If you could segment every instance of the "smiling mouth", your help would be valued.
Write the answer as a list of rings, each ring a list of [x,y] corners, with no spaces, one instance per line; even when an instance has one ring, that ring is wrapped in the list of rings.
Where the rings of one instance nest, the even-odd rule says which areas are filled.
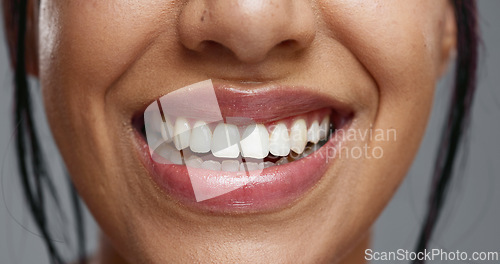
[[[340,143],[337,136],[340,130],[349,125],[353,115],[346,107],[330,100],[307,92],[303,89],[276,87],[247,91],[219,85],[214,87],[211,81],[204,81],[181,89],[156,100],[142,113],[135,115],[133,122],[137,137],[141,143],[142,161],[154,181],[169,196],[189,206],[213,212],[257,212],[275,210],[285,207],[302,196],[318,183],[328,168],[327,164],[336,156],[332,155]]]

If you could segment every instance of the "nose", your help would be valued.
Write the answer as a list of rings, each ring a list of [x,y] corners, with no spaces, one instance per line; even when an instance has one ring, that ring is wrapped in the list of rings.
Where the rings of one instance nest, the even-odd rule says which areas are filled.
[[[206,53],[222,48],[230,50],[235,57],[242,62],[249,63],[256,63],[264,60],[274,51],[292,53],[308,47],[314,39],[316,32],[314,11],[309,1],[305,0],[189,0],[183,8],[179,18],[178,30],[180,40],[186,48],[199,53]]]

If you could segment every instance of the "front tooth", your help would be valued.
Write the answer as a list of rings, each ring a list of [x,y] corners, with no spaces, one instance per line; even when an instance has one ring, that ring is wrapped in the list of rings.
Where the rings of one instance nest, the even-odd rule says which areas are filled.
[[[315,144],[319,142],[320,138],[320,134],[319,123],[317,120],[314,120],[307,132],[307,140]]]
[[[162,125],[161,130],[162,137],[164,141],[168,143],[172,141],[173,139],[174,132],[174,128],[169,118],[166,118],[165,122],[162,121],[161,124]]]
[[[186,148],[189,147],[190,135],[190,127],[189,123],[186,118],[178,117],[176,121],[174,127],[174,139],[173,139],[175,146],[178,150],[181,150]]]
[[[202,121],[197,121],[194,125],[191,134],[190,139],[190,143],[189,143],[191,151],[195,152],[196,153],[206,153],[210,151],[211,149],[212,133],[206,122]]]
[[[320,125],[320,140],[323,140],[327,138],[330,121],[329,120],[329,116],[325,116]]]
[[[261,124],[251,125],[246,128],[243,134],[242,139],[240,142],[241,148],[241,152],[243,157],[247,157],[259,159],[263,159],[268,155],[269,151],[269,134],[265,126]]]
[[[186,160],[185,161],[186,165],[193,168],[201,168],[203,161],[201,158],[194,155],[192,155]]]
[[[236,160],[225,160],[223,161],[222,162],[222,171],[233,172],[239,172],[240,162]]]
[[[222,170],[221,169],[221,163],[216,161],[210,160],[206,161],[205,161],[201,164],[201,168],[204,169],[218,171]]]
[[[245,163],[241,163],[240,167],[240,171],[256,171],[260,169],[259,166],[259,164],[254,162],[243,162]]]
[[[306,123],[304,119],[300,118],[300,119],[295,120],[290,130],[291,147],[289,148],[293,151],[298,154],[301,154],[304,150],[305,147],[307,143],[307,127]]]
[[[213,134],[211,148],[212,153],[215,157],[224,158],[236,158],[239,156],[240,150],[239,146],[240,136],[237,126],[231,124],[219,123],[215,129]]]
[[[290,150],[290,141],[288,131],[286,125],[283,123],[278,123],[274,129],[270,136],[269,145],[269,150],[273,155],[278,156],[286,156],[289,154]]]

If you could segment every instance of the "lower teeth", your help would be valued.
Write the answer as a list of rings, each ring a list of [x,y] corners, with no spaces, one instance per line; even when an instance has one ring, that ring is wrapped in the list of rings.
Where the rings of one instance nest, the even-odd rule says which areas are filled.
[[[170,164],[185,165],[192,168],[199,168],[217,171],[227,171],[231,172],[244,171],[254,171],[275,166],[284,165],[304,158],[312,154],[324,145],[327,141],[326,139],[315,144],[309,142],[302,154],[297,154],[292,152],[287,156],[281,157],[270,154],[264,159],[241,158],[241,156],[235,159],[228,159],[218,158],[209,153],[202,155],[194,153],[187,149],[179,151],[172,146],[172,143],[163,143],[153,152],[153,158],[156,162],[164,164]]]

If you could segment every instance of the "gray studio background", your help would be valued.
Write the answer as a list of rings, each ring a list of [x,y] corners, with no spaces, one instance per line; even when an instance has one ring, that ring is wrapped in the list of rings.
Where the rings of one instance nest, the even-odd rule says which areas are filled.
[[[500,127],[500,50],[500,20],[499,16],[500,0],[479,0],[480,22],[484,45],[480,63],[478,92],[475,101],[471,130],[468,134],[468,154],[460,156],[457,177],[453,183],[447,205],[432,242],[432,247],[452,251],[461,250],[471,254],[475,251],[500,251],[500,164],[499,160],[500,142],[498,138]],[[10,116],[12,112],[12,73],[9,68],[2,26],[0,49],[0,166],[1,177],[0,202],[0,264],[21,263],[49,264],[45,249],[29,217],[27,208],[23,202],[19,185],[16,176]],[[426,135],[418,155],[407,177],[391,202],[375,225],[373,246],[374,250],[393,251],[399,249],[413,249],[424,213],[431,172],[443,116],[446,110],[447,95],[451,85],[451,79],[449,74],[438,86],[433,112]],[[64,241],[59,243],[61,250],[69,253],[74,252],[71,217],[54,215],[51,224],[55,240]],[[48,143],[49,149],[47,156],[57,177],[57,186],[63,191],[61,198],[63,208],[68,213],[70,204],[67,193],[67,183],[58,165],[57,151]],[[86,220],[89,250],[96,249],[98,229],[88,214]],[[50,133],[45,128],[42,132],[42,137],[46,142],[50,142]],[[44,125],[43,116],[39,116],[40,124]],[[35,104],[41,109],[40,101]],[[479,263],[495,263],[493,262],[475,262]]]

